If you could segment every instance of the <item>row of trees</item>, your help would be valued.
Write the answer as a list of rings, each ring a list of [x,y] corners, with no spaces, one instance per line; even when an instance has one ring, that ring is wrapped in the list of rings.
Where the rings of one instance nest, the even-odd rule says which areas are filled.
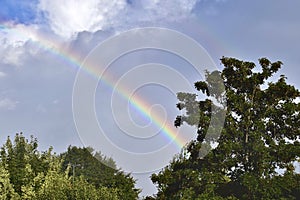
[[[300,158],[300,106],[299,102],[300,92],[294,86],[287,84],[286,77],[282,75],[276,80],[274,76],[282,66],[281,62],[271,62],[265,58],[259,59],[260,69],[252,62],[246,62],[232,58],[223,57],[221,61],[224,66],[223,71],[207,72],[205,81],[195,82],[195,88],[206,95],[206,99],[198,100],[196,94],[184,93],[178,93],[179,102],[176,106],[186,114],[176,117],[175,126],[180,126],[184,123],[196,127],[198,136],[196,140],[190,142],[187,146],[167,167],[157,174],[152,175],[152,181],[157,185],[158,193],[153,197],[149,197],[145,199],[183,199],[187,200],[204,199],[214,200],[231,199],[262,199],[266,200],[277,199],[300,199],[300,173],[295,170],[295,166],[299,166]],[[220,125],[216,116],[226,110],[226,115],[220,137],[216,141],[216,134],[211,137],[206,136],[209,127],[218,129]],[[210,146],[217,142],[218,146],[214,149]],[[203,150],[209,153],[204,157]],[[269,81],[273,77],[276,81]]]
[[[266,200],[277,199],[300,199],[300,175],[294,167],[300,163],[300,106],[299,102],[300,92],[294,86],[287,84],[285,76],[281,75],[276,81],[269,81],[281,67],[281,62],[271,63],[266,57],[259,60],[261,69],[257,71],[256,64],[225,57],[220,60],[225,67],[221,72],[215,71],[206,73],[206,81],[195,82],[195,88],[208,97],[198,100],[197,94],[183,93],[178,93],[178,109],[185,111],[183,115],[176,117],[175,126],[180,126],[184,123],[193,126],[197,129],[197,139],[192,141],[183,149],[181,154],[177,155],[169,165],[157,174],[151,176],[153,183],[157,185],[158,193],[152,197],[148,196],[144,199],[173,200],[181,199],[188,200],[203,199],[222,200],[239,199],[246,200],[262,199]],[[26,140],[22,134],[17,134],[13,143],[9,137],[0,151],[0,199],[126,199],[131,200],[137,198],[140,191],[133,186],[135,182],[131,176],[115,169],[114,161],[96,152],[91,154],[92,149],[86,148],[69,147],[67,152],[55,156],[51,149],[39,153],[37,141],[33,136],[30,141]],[[220,138],[216,133],[221,130]],[[217,148],[211,148],[218,143]],[[224,114],[225,121],[221,120]]]
[[[33,200],[48,199],[71,200],[78,199],[105,200],[124,199],[128,200],[137,199],[138,195],[140,191],[134,187],[135,182],[131,176],[115,168],[116,166],[113,160],[102,155],[98,152],[91,154],[92,149],[86,148],[69,147],[67,152],[57,155],[53,153],[51,148],[44,152],[38,151],[38,143],[36,139],[31,137],[29,141],[21,134],[16,134],[13,143],[9,137],[3,146],[0,151],[0,200],[10,199],[14,200],[23,199]]]

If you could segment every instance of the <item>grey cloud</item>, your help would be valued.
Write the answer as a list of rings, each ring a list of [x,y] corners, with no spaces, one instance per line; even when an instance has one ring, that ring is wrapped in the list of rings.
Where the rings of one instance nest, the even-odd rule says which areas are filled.
[[[14,110],[16,107],[18,103],[18,101],[15,101],[8,98],[3,98],[5,99],[1,99],[0,102],[0,110]]]

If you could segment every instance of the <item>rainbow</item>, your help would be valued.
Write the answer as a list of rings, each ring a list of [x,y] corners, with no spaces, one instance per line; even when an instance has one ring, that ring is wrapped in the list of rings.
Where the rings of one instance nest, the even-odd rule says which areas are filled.
[[[5,30],[10,31],[17,35],[21,37],[30,37],[33,42],[41,48],[45,50],[58,57],[71,66],[76,70],[82,69],[87,73],[96,79],[100,78],[96,75],[100,73],[94,70],[98,69],[88,66],[82,67],[80,56],[76,53],[69,50],[65,50],[57,41],[51,40],[47,37],[41,34],[37,34],[31,29],[24,26],[16,28],[12,25],[6,25],[0,24],[0,31]],[[183,136],[179,134],[179,130],[174,127],[172,123],[166,121],[159,116],[152,116],[150,113],[150,109],[151,105],[148,104],[146,100],[139,97],[131,98],[129,91],[126,87],[120,86],[114,90],[121,96],[127,100],[143,115],[149,117],[156,126],[160,128],[161,131],[165,137],[170,143],[173,142],[179,150],[188,142]],[[117,81],[115,79],[112,74],[107,74],[101,78],[101,82],[113,89]]]

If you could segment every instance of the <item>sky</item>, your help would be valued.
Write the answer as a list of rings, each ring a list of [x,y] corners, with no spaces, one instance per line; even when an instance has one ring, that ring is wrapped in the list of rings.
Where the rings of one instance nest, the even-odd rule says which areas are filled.
[[[171,48],[179,47],[184,48],[182,41],[192,41],[199,44],[205,52],[204,57],[198,56],[205,66],[213,62],[216,68],[222,69],[219,59],[223,56],[233,57],[257,63],[258,58],[266,57],[273,61],[281,60],[284,64],[279,73],[287,76],[287,82],[300,88],[300,55],[300,14],[298,10],[300,2],[296,0],[281,1],[277,0],[252,1],[234,0],[93,0],[86,1],[72,0],[64,1],[56,0],[0,0],[0,141],[2,145],[8,135],[12,136],[16,133],[23,132],[25,136],[33,135],[38,138],[40,149],[45,150],[51,145],[57,153],[65,151],[69,145],[84,146],[91,146],[113,158],[122,169],[131,173],[137,180],[137,186],[143,189],[142,196],[155,193],[155,187],[148,177],[166,165],[184,144],[195,137],[195,128],[185,126],[179,130],[172,127],[175,117],[181,113],[174,107],[177,102],[176,93],[180,91],[192,91],[192,83],[204,78],[190,60],[165,49],[159,48],[160,44],[168,45],[166,41],[171,41]],[[158,31],[169,30],[168,34],[156,41],[154,36],[142,31],[147,27],[153,27]],[[104,60],[112,56],[109,65],[104,65]],[[158,42],[154,48],[146,48],[152,42]],[[91,111],[90,118],[85,117],[85,111]],[[131,48],[130,52],[121,52],[121,49]],[[143,48],[132,48],[140,43]],[[183,35],[178,41],[176,33]],[[196,57],[190,51],[187,56]],[[145,39],[137,43],[140,36]]]

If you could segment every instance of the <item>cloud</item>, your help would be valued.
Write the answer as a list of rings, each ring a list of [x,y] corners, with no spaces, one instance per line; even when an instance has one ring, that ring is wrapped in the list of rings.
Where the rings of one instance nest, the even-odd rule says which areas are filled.
[[[58,0],[40,0],[39,6],[40,12],[44,13],[48,21],[51,28],[55,33],[65,37],[68,37],[78,32],[85,31],[89,31],[93,32],[98,30],[102,30],[104,27],[114,23],[116,16],[126,8],[126,0],[102,0],[104,1],[96,0],[83,1],[77,0],[62,1]]]
[[[148,21],[157,20],[175,21],[183,19],[190,16],[192,13],[192,11],[195,6],[198,0],[155,0],[157,1],[150,0],[145,0],[147,1],[142,1],[142,10],[146,11],[146,13],[144,17],[144,20],[150,20]]]
[[[30,23],[22,24],[12,20],[4,22],[0,25],[0,64],[10,65],[18,67],[24,65],[24,61],[29,59],[45,49],[55,49],[61,52],[63,46],[69,50],[76,52],[84,57],[95,45],[115,32],[121,31],[140,26],[161,25],[164,23],[176,21],[189,17],[198,0],[156,0],[152,1],[148,0],[142,1],[114,0],[93,0],[87,1],[71,0],[67,1],[53,0],[39,0],[38,5],[30,7],[38,9],[32,12],[40,13],[36,16],[40,18],[34,20]],[[73,49],[74,45],[78,48]]]
[[[206,4],[207,0],[145,0],[141,1],[137,0],[91,0],[87,1],[73,0],[64,1],[58,0],[24,0],[19,6],[15,2],[10,4],[10,1],[5,1],[5,10],[2,24],[9,22],[19,26],[25,34],[17,34],[17,38],[23,41],[34,38],[34,34],[27,30],[36,30],[37,28],[45,28],[64,38],[69,38],[77,35],[77,33],[85,31],[91,32],[112,30],[119,31],[127,30],[131,28],[143,26],[162,26],[172,22],[177,22],[194,16],[197,5],[201,5]],[[209,3],[218,3],[223,2],[226,0],[213,0]],[[15,33],[10,33],[5,35],[10,37],[16,37]],[[1,25],[0,30],[1,33]]]
[[[0,65],[3,64],[10,65],[18,67],[24,65],[24,61],[33,58],[40,58],[36,55],[52,49],[55,51],[61,51],[69,45],[65,44],[70,42],[66,41],[61,38],[61,37],[54,34],[53,32],[38,24],[32,24],[28,25],[22,24],[15,24],[12,22],[6,22],[0,25]]]
[[[28,25],[22,24],[16,24],[10,21],[7,22],[3,23],[2,23],[0,27],[0,42],[2,46],[11,46],[9,45],[17,46],[21,46],[26,42],[29,40],[35,41],[36,39],[37,33],[39,29],[39,26],[35,24]]]
[[[39,11],[46,19],[51,29],[57,34],[67,38],[75,35],[76,33],[84,31],[94,32],[99,30],[120,29],[127,29],[129,28],[147,24],[160,23],[172,21],[177,21],[191,16],[192,11],[196,4],[200,0],[146,0],[142,1],[110,0],[92,0],[88,1],[72,0],[67,1],[55,0],[40,0],[38,7]]]
[[[24,49],[21,45],[21,47],[14,47],[10,46],[8,47],[0,50],[1,54],[0,56],[1,60],[2,63],[6,64],[10,64],[15,66],[19,66],[21,63],[21,57],[24,51]]]
[[[37,25],[33,25],[15,24],[11,22],[5,22],[7,23],[3,23],[0,29],[0,57],[1,63],[14,65],[18,67],[21,63],[21,58],[24,53],[25,52],[30,50],[26,48],[26,43],[30,41],[37,41],[38,27]]]
[[[3,72],[0,71],[0,78],[5,77],[7,74]]]
[[[0,110],[13,110],[17,107],[15,106],[19,103],[16,101],[14,101],[8,98],[3,98],[5,99],[0,100]]]
[[[44,105],[40,104],[36,107],[36,112],[41,113],[46,113],[47,111],[46,107]]]

